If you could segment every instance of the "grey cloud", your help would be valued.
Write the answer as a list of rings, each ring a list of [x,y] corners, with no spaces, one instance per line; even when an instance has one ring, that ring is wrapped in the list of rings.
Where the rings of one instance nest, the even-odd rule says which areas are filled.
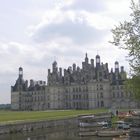
[[[70,38],[73,42],[79,45],[81,45],[89,43],[93,43],[101,41],[104,35],[104,32],[88,25],[87,23],[81,23],[77,22],[75,23],[70,20],[67,20],[62,23],[55,24],[55,23],[50,24],[45,26],[40,27],[34,34],[33,36],[32,36],[35,41],[40,43],[42,42],[46,42],[52,40],[54,40],[61,37],[66,37]]]
[[[68,6],[63,8],[63,10],[72,10],[70,9],[77,10],[85,10],[91,12],[101,12],[105,10],[106,10],[106,6],[104,0],[75,0],[72,5]]]

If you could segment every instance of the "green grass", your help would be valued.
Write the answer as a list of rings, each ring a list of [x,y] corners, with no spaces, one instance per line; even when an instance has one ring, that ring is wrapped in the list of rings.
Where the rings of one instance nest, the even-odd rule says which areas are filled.
[[[96,109],[92,110],[60,110],[44,111],[33,111],[29,112],[25,111],[0,111],[0,124],[7,123],[15,123],[25,121],[33,121],[46,120],[50,120],[67,118],[74,117],[78,115],[89,114],[94,114],[103,112],[107,112],[107,109]]]

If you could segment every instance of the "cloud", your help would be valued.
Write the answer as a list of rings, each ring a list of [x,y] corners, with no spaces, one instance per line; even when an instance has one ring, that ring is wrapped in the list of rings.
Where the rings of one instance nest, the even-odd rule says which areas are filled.
[[[64,12],[60,10],[52,11],[49,10],[43,18],[41,22],[36,25],[31,25],[28,29],[28,33],[35,42],[40,43],[53,41],[56,42],[63,39],[65,40],[69,40],[69,42],[72,42],[76,44],[81,45],[99,42],[102,40],[107,33],[107,23],[109,23],[110,19],[108,18],[104,18],[104,25],[101,19],[103,18],[94,14],[93,15],[89,13],[85,12],[78,12],[68,11],[64,13]]]
[[[60,24],[52,24],[44,26],[37,30],[33,37],[34,40],[38,42],[43,42],[57,39],[63,37],[69,38],[72,41],[77,44],[83,44],[93,42],[99,41],[101,40],[103,35],[101,31],[96,29],[97,28],[92,27],[85,23],[75,23],[69,20],[67,20]]]
[[[106,6],[104,0],[92,1],[88,2],[90,1],[84,0],[73,0],[71,4],[72,5],[70,5],[63,7],[63,10],[67,10],[71,9],[76,10],[85,10],[91,12],[100,12],[106,10]]]

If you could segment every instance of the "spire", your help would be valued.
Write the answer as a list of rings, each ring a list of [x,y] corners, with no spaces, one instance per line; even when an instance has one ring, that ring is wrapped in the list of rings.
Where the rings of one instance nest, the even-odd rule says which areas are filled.
[[[88,64],[88,60],[87,53],[85,55],[85,63]]]
[[[87,51],[85,56],[86,56],[87,59]]]

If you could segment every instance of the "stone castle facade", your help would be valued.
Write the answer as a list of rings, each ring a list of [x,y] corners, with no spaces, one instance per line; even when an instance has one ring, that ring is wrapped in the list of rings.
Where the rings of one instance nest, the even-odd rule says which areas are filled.
[[[126,73],[122,65],[119,69],[119,64],[116,60],[114,70],[109,71],[108,67],[108,63],[101,63],[100,56],[96,54],[96,59],[95,63],[93,58],[89,61],[87,54],[86,54],[84,62],[82,62],[82,69],[74,64],[63,71],[62,72],[62,68],[58,68],[56,60],[52,65],[52,72],[49,68],[48,70],[47,85],[45,81],[36,81],[30,80],[30,84],[28,86],[28,81],[23,79],[23,70],[20,66],[19,71],[19,75],[14,86],[11,87],[11,104],[13,110],[38,110],[61,109],[91,109],[104,107],[105,108],[109,108],[113,107],[120,108],[133,108],[137,107],[137,103],[134,99],[133,94],[129,91],[126,90],[124,83],[126,80]]]

